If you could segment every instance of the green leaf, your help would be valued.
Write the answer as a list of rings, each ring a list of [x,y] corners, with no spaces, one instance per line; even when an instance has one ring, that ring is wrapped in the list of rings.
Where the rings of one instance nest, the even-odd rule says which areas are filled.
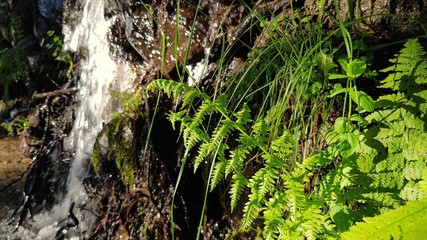
[[[347,64],[347,68],[346,72],[347,76],[352,78],[356,78],[363,74],[365,72],[366,68],[366,62],[362,60],[358,60],[357,59],[353,60]]]
[[[348,59],[343,58],[339,58],[341,59],[338,59],[338,61],[342,69],[347,73],[348,71],[348,64],[349,64],[347,60]]]
[[[347,78],[347,75],[341,74],[330,74],[329,77],[329,79],[342,79]]]
[[[368,121],[359,114],[353,114],[350,119],[351,121],[358,122],[362,124],[368,124]]]
[[[342,134],[349,132],[350,127],[348,122],[348,118],[344,117],[340,117],[338,118],[337,118],[334,124],[334,129],[337,133]]]
[[[333,61],[333,56],[329,54],[326,54],[322,51],[320,51],[316,56],[314,60],[320,67],[323,71],[325,75],[329,73],[331,69],[335,68],[336,66],[336,65]]]
[[[351,91],[350,94],[350,96],[355,103],[359,106],[363,108],[364,110],[368,112],[372,112],[375,108],[375,104],[374,101],[369,95],[362,91]]]
[[[335,84],[333,88],[330,92],[329,98],[330,96],[330,98],[335,96],[336,95],[340,94],[341,93],[348,92],[351,90],[348,88],[342,88],[341,84]]]
[[[347,239],[351,240],[364,239],[424,239],[427,234],[427,201],[423,200],[423,201],[410,202],[406,205],[373,218],[364,218],[365,222],[359,223],[352,227],[351,227],[349,231],[342,234],[341,238],[345,240]]]
[[[352,224],[352,220],[351,213],[350,209],[342,204],[331,205],[329,214],[331,218],[334,222],[337,228],[340,232],[348,230]]]
[[[353,133],[345,133],[340,136],[340,152],[343,157],[347,157],[351,156],[359,145],[359,140],[357,136]]]

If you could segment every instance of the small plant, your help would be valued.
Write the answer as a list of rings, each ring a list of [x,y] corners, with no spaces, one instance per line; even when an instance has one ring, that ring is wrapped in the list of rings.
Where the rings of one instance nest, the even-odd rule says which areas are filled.
[[[28,126],[28,117],[26,118],[18,117],[11,121],[6,121],[1,123],[0,126],[7,130],[7,132],[11,135],[16,135],[14,134],[20,135],[25,132]]]
[[[8,101],[10,96],[9,92],[13,85],[15,83],[19,80],[26,77],[28,73],[28,71],[25,58],[22,54],[21,49],[15,47],[15,48],[4,49],[0,50],[0,85],[2,88],[2,101]]]
[[[62,39],[51,30],[47,32],[47,35],[52,38],[53,43],[49,43],[47,44],[47,48],[53,51],[52,56],[58,61],[63,62],[69,65],[66,75],[69,78],[71,78],[71,74],[74,67],[74,64],[71,56],[70,53],[63,50],[63,43]]]
[[[104,161],[114,161],[116,166],[119,171],[123,181],[130,187],[134,185],[135,179],[134,165],[135,155],[135,143],[133,134],[133,121],[139,117],[141,113],[140,108],[142,102],[141,89],[140,87],[135,93],[121,92],[115,92],[111,95],[120,102],[121,108],[121,112],[113,112],[113,119],[103,127],[102,131],[98,135],[94,145],[92,157],[92,162],[96,174],[98,174],[100,165]]]

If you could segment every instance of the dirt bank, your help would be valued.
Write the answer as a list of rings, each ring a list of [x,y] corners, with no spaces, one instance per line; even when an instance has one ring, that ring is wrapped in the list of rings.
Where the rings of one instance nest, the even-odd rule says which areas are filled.
[[[22,174],[27,168],[31,161],[30,159],[24,158],[21,150],[19,147],[19,138],[0,137],[0,189],[2,189],[7,185],[15,180],[20,178]],[[0,193],[0,221],[5,218],[8,212],[13,209],[19,202],[20,197],[22,193],[23,181],[19,181],[1,192]]]

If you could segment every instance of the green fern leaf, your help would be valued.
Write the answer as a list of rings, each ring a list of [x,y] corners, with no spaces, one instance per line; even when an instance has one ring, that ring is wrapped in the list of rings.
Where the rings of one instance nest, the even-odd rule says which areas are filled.
[[[412,89],[417,87],[417,78],[424,75],[427,75],[426,67],[427,63],[425,60],[425,53],[422,47],[419,43],[417,39],[411,39],[406,42],[404,48],[397,54],[395,59],[390,60],[394,65],[381,71],[391,73],[381,83],[383,84],[379,87],[385,88],[389,88],[395,90],[405,91],[409,90],[412,91]]]
[[[416,161],[414,162],[409,162],[405,167],[403,170],[403,175],[405,179],[410,180],[419,180],[422,178],[424,170],[426,169],[426,163],[422,161]]]
[[[425,227],[427,224],[427,201],[423,200],[424,201],[410,202],[406,205],[373,218],[365,218],[363,223],[358,223],[347,232],[346,232],[341,235],[342,239],[356,240],[360,239],[423,239],[427,234],[427,228]]]
[[[233,115],[237,118],[236,123],[237,124],[242,127],[243,127],[247,124],[251,122],[252,122],[252,120],[250,114],[250,108],[246,105],[248,104],[244,104],[243,108],[238,112]]]
[[[242,175],[243,174],[238,173],[236,174],[234,174],[232,178],[232,182],[230,191],[231,203],[231,211],[233,211],[237,204],[238,200],[239,200],[242,193],[246,186],[247,186],[248,182],[247,178]]]
[[[218,184],[221,180],[226,168],[227,162],[225,159],[223,159],[216,163],[215,164],[214,169],[213,169],[211,177],[211,182],[210,191],[214,191],[213,190]]]
[[[405,200],[408,201],[414,201],[419,200],[423,198],[425,194],[422,191],[418,185],[420,185],[412,181],[411,181],[407,183],[400,193],[400,197]]]
[[[245,204],[244,211],[243,209],[244,214],[243,218],[238,229],[240,231],[247,231],[254,221],[259,215],[259,213],[261,210],[262,205],[260,201],[256,196],[258,194],[256,194],[253,189],[252,192],[249,196],[249,201]]]
[[[194,166],[194,174],[199,166],[211,152],[211,148],[210,142],[205,142],[201,144],[198,150],[198,153],[195,159]]]
[[[227,177],[232,171],[235,172],[241,172],[243,167],[244,160],[246,159],[247,154],[249,154],[249,149],[244,145],[240,145],[230,153],[230,159],[227,163],[225,171],[225,176]]]

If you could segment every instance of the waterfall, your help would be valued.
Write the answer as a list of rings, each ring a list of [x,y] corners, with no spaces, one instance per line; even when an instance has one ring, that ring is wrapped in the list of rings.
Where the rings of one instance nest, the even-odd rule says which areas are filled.
[[[78,92],[79,105],[76,111],[76,116],[73,127],[69,135],[64,141],[65,148],[75,153],[71,166],[67,182],[67,191],[64,198],[48,213],[43,214],[39,217],[38,224],[41,229],[38,234],[38,238],[50,238],[52,233],[56,233],[60,227],[59,221],[67,218],[70,210],[73,210],[75,215],[79,221],[78,231],[78,235],[91,230],[93,219],[88,218],[80,208],[87,198],[82,181],[88,174],[89,161],[94,143],[97,135],[101,130],[104,123],[109,121],[109,116],[111,111],[110,102],[110,86],[116,75],[116,64],[111,58],[109,54],[109,44],[107,40],[107,35],[111,24],[114,19],[106,20],[104,16],[104,1],[98,1],[82,0],[83,12],[81,20],[72,31],[69,25],[64,24],[63,28],[64,38],[64,48],[69,51],[76,52],[80,49],[84,49],[87,51],[80,63],[80,76],[78,84],[79,94]]]

